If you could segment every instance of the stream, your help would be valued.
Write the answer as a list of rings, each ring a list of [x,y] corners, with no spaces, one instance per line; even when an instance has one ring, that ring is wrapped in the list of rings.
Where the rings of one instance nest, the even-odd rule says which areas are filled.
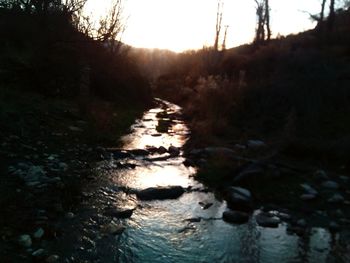
[[[309,235],[300,237],[295,234],[287,234],[287,223],[281,223],[278,228],[265,228],[258,226],[253,216],[246,224],[238,225],[227,223],[222,220],[222,214],[226,208],[226,202],[216,199],[214,193],[205,191],[205,186],[193,179],[196,168],[183,166],[184,158],[181,151],[179,155],[160,159],[169,153],[155,153],[151,155],[135,155],[123,158],[111,158],[97,164],[96,171],[101,179],[84,191],[84,200],[78,210],[74,212],[74,217],[65,219],[62,226],[64,230],[60,238],[60,249],[65,256],[65,262],[138,262],[142,263],[153,262],[169,263],[174,262],[228,262],[266,263],[289,262],[332,262],[332,250],[336,237],[324,228],[312,228]],[[182,147],[191,134],[181,117],[181,108],[165,101],[159,101],[160,106],[145,112],[144,116],[131,127],[131,133],[123,138],[123,150],[142,149],[149,147]],[[198,191],[186,191],[180,198],[171,200],[141,201],[129,189],[144,189],[150,187],[179,185],[185,188],[198,189]],[[164,110],[168,116],[175,116],[168,131],[160,133],[156,130],[161,114]],[[107,213],[105,209],[135,209],[131,217],[126,219],[117,219]],[[106,229],[113,220],[117,226],[123,226],[124,231],[118,235],[110,234]],[[209,207],[204,207],[206,204],[213,204]],[[169,117],[164,117],[167,122]]]

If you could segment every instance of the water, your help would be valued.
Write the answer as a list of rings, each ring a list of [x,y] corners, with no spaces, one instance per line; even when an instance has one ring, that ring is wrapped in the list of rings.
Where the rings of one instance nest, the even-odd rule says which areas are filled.
[[[75,249],[69,248],[74,258],[87,258],[89,262],[109,262],[146,263],[199,262],[206,263],[219,262],[226,263],[239,262],[250,263],[259,262],[264,263],[293,262],[333,262],[332,255],[336,237],[331,235],[327,230],[320,228],[313,228],[307,236],[301,237],[287,234],[285,222],[275,229],[258,227],[253,216],[247,224],[235,225],[224,222],[221,218],[226,206],[225,202],[216,199],[213,193],[195,192],[186,193],[178,199],[174,200],[154,201],[140,201],[133,195],[123,193],[118,190],[121,186],[136,189],[142,189],[155,186],[179,185],[186,187],[203,188],[204,186],[194,180],[192,175],[196,173],[196,168],[186,168],[182,163],[184,158],[180,156],[161,161],[151,161],[144,157],[130,158],[122,161],[135,164],[136,169],[105,169],[107,165],[111,167],[115,166],[117,161],[111,160],[100,164],[98,168],[103,177],[109,178],[99,185],[100,189],[91,194],[91,198],[85,202],[85,206],[77,216],[76,221],[81,225],[80,230],[89,240],[90,247],[79,238]],[[144,149],[150,146],[171,146],[182,147],[188,138],[189,131],[185,124],[180,118],[176,118],[168,133],[159,133],[155,130],[158,123],[158,113],[165,111],[178,114],[181,110],[178,106],[163,101],[163,107],[152,109],[145,113],[142,119],[137,121],[132,128],[132,132],[123,138],[124,144],[124,149]],[[127,228],[122,235],[115,237],[102,235],[98,232],[102,225],[112,220],[102,213],[105,206],[136,208],[131,218],[118,221]],[[199,202],[208,203],[214,203],[209,209],[203,210]],[[201,218],[200,222],[190,222],[186,219]],[[152,155],[158,157],[163,155]]]

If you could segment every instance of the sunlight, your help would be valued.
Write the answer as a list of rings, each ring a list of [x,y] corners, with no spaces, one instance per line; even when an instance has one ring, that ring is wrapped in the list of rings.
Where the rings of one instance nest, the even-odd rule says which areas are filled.
[[[217,0],[129,0],[124,2],[124,14],[127,21],[127,29],[122,38],[124,42],[135,47],[169,49],[175,51],[182,51],[190,49],[199,49],[205,46],[212,46],[214,38]],[[300,0],[293,1],[283,0],[271,0],[271,19],[273,35],[275,36],[279,34],[284,35],[306,30],[311,28],[315,25],[304,11],[315,13],[319,12],[319,0],[313,0],[306,1]],[[231,47],[251,42],[254,36],[256,19],[254,1],[226,0],[224,3],[223,25],[229,25],[227,41],[227,47]],[[110,1],[89,0],[86,8],[86,12],[93,15],[96,19],[105,13]]]

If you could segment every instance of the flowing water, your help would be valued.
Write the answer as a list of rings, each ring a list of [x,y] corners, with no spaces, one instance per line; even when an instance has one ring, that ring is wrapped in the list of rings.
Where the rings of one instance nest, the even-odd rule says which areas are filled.
[[[135,196],[119,189],[143,189],[156,186],[180,185],[186,188],[190,186],[194,189],[204,189],[203,185],[193,179],[192,175],[196,173],[196,169],[185,167],[183,163],[184,159],[181,155],[166,159],[154,159],[165,154],[105,161],[99,164],[97,170],[105,180],[92,192],[87,192],[83,206],[70,224],[71,228],[71,241],[67,242],[66,251],[70,251],[70,260],[84,259],[88,262],[121,262],[136,263],[159,262],[163,263],[172,262],[245,262],[249,263],[258,262],[266,263],[291,262],[331,262],[334,237],[327,230],[320,228],[313,228],[307,236],[300,237],[294,234],[287,234],[285,222],[277,228],[264,228],[257,226],[253,216],[247,224],[239,225],[230,224],[222,221],[222,214],[226,207],[225,202],[218,200],[212,192],[198,191],[188,191],[179,198],[174,200],[150,201],[139,201]],[[180,107],[162,100],[159,107],[149,110],[131,128],[132,132],[123,138],[125,150],[144,149],[151,146],[168,148],[170,146],[182,147],[190,134],[184,122],[176,116],[168,132],[159,134],[156,129],[161,112],[174,113],[178,115],[181,111]],[[101,226],[113,220],[102,212],[105,207],[128,208],[136,208],[130,219],[113,219],[117,222],[125,226],[125,231],[117,236],[101,234]],[[133,169],[117,167],[124,163],[136,165]],[[199,202],[214,204],[207,209],[203,209]],[[191,222],[187,219],[200,218],[200,222]],[[76,235],[79,228],[79,239]],[[74,245],[68,245],[72,241]]]

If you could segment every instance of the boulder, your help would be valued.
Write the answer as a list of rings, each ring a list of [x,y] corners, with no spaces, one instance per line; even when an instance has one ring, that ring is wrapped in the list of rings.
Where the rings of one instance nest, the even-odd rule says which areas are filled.
[[[241,224],[246,223],[249,219],[249,214],[248,214],[244,212],[231,210],[227,210],[223,212],[223,219],[224,221],[236,224]]]
[[[169,154],[173,156],[178,156],[180,154],[180,150],[179,148],[174,146],[170,146],[168,149]]]
[[[185,192],[182,186],[169,186],[167,187],[153,187],[149,188],[136,192],[136,195],[138,199],[143,200],[158,200],[171,199],[175,199],[179,197]]]
[[[250,191],[244,188],[240,187],[229,187],[227,191],[227,197],[226,201],[227,201],[229,207],[235,210],[250,211],[252,208],[253,199]]]
[[[261,213],[256,216],[256,221],[259,226],[266,227],[277,228],[281,221],[278,217],[266,215],[265,213]]]
[[[134,209],[123,209],[125,210],[112,208],[108,208],[105,210],[105,214],[113,217],[120,218],[130,218],[132,216]]]

